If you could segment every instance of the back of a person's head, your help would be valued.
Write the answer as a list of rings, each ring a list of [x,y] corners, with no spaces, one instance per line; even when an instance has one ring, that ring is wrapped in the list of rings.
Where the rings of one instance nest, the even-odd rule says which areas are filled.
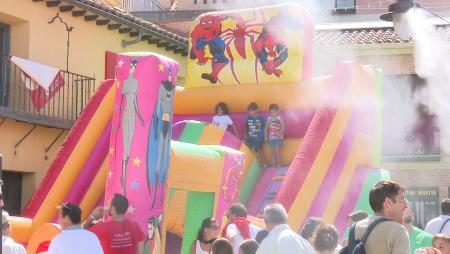
[[[239,203],[235,203],[229,207],[230,214],[236,215],[238,217],[247,217],[247,212],[246,208],[243,204]]]
[[[300,234],[303,238],[308,239],[312,238],[314,235],[315,230],[322,224],[323,224],[323,219],[321,218],[315,217],[311,217],[304,225],[302,229]]]
[[[288,219],[287,213],[284,207],[280,204],[268,204],[264,209],[264,220],[266,224],[278,225],[279,224],[286,224]]]
[[[115,193],[113,198],[111,202],[112,205],[115,209],[118,215],[123,215],[127,212],[129,203],[127,198],[125,196],[118,193]]]
[[[443,215],[450,215],[450,198],[446,198],[441,201],[441,211]]]
[[[353,223],[354,223],[358,222],[367,218],[368,216],[367,212],[360,210],[358,211],[356,211],[349,214],[348,219]]]
[[[332,225],[326,224],[322,224],[315,230],[314,237],[314,247],[316,251],[324,252],[325,251],[334,251],[336,248],[338,244],[339,235],[337,229]]]
[[[211,251],[212,254],[233,254],[233,247],[229,240],[225,238],[223,238],[215,240],[212,246]]]
[[[241,241],[240,247],[239,247],[242,253],[243,254],[255,254],[259,246],[259,244],[256,240],[250,239],[249,239],[242,242]]]
[[[248,105],[247,110],[249,111],[258,110],[258,105],[254,102],[252,102]]]
[[[279,106],[276,104],[270,104],[269,107],[269,112],[270,110],[274,110],[278,111],[279,110]]]
[[[404,187],[393,181],[388,180],[384,180],[379,182],[370,190],[369,197],[369,202],[371,207],[374,212],[380,212],[382,211],[384,207],[384,203],[386,198],[389,198],[394,200],[396,195],[397,195],[402,191],[404,191]]]
[[[265,229],[263,229],[259,231],[258,232],[255,237],[255,240],[259,243],[260,243],[268,236],[269,232],[269,230]]]
[[[72,203],[65,203],[60,206],[60,207],[62,215],[63,218],[67,216],[68,216],[72,224],[80,224],[81,222],[81,209],[76,205]]]

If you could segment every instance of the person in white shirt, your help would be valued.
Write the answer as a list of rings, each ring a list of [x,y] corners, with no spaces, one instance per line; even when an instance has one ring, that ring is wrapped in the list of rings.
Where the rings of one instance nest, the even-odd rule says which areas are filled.
[[[63,230],[63,232],[55,237],[50,244],[48,252],[50,254],[102,254],[104,253],[99,240],[95,234],[82,228],[80,224],[81,222],[81,209],[77,205],[69,203],[64,203],[59,208],[59,212],[58,217],[60,225]]]
[[[26,254],[25,248],[21,245],[15,242],[11,237],[11,230],[9,214],[6,211],[2,210],[2,252],[0,253],[7,254]]]
[[[441,201],[441,210],[442,214],[438,217],[433,219],[428,222],[425,228],[425,231],[429,233],[434,236],[434,235],[439,234],[450,234],[450,198],[446,198]]]
[[[212,124],[226,131],[229,127],[231,127],[234,135],[239,139],[240,137],[237,129],[236,126],[232,120],[229,115],[229,111],[226,103],[222,102],[219,102],[215,107],[215,111],[216,115],[214,116],[212,120]]]
[[[270,231],[268,236],[262,241],[256,253],[257,254],[314,254],[315,251],[312,245],[305,239],[290,229],[289,225],[287,224],[288,218],[285,208],[280,204],[269,204],[264,209],[264,219],[267,229]]]
[[[241,243],[245,240],[250,239],[255,239],[257,234],[260,229],[249,222],[247,218],[247,211],[244,205],[239,203],[235,203],[227,209],[226,214],[227,220],[228,218],[227,224],[224,228],[222,232],[222,237],[227,238],[231,242],[233,246],[233,250],[234,254],[239,254],[239,247]]]

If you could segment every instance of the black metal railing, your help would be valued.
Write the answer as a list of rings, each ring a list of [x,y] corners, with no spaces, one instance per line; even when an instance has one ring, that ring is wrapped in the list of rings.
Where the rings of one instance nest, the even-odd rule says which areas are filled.
[[[387,162],[399,162],[434,161],[441,161],[441,150],[439,142],[439,133],[430,134],[436,141],[431,144],[426,142],[423,142],[419,139],[413,135],[409,135],[405,140],[403,144],[389,144],[389,141],[384,141],[384,145],[382,153],[382,161]]]
[[[52,95],[51,97],[40,102],[40,107],[33,102],[32,93],[29,87],[36,85],[32,79],[27,74],[11,61],[8,56],[0,55],[1,59],[0,86],[0,112],[1,116],[55,127],[70,128],[88,102],[95,89],[95,78],[90,77],[66,71],[60,71],[61,77],[64,82]]]

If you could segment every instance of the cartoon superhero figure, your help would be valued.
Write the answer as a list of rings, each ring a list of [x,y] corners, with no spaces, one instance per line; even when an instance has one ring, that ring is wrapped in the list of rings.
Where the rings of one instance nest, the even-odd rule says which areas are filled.
[[[279,67],[288,57],[288,49],[286,44],[285,36],[282,31],[283,23],[285,23],[282,19],[284,18],[280,16],[274,16],[265,24],[261,33],[255,43],[256,54],[262,66],[263,71],[268,75],[274,75],[280,77],[283,72]]]
[[[131,146],[133,139],[135,127],[135,121],[137,116],[142,127],[145,123],[139,109],[137,96],[138,94],[138,80],[134,77],[134,73],[137,67],[138,60],[132,60],[130,64],[129,77],[124,81],[122,89],[122,94],[120,104],[120,112],[121,118],[118,123],[117,130],[118,130],[122,124],[123,154],[122,163],[121,178],[121,182],[123,190],[124,195],[126,196],[126,178],[128,163],[130,155]],[[116,137],[117,139],[117,132]]]
[[[190,53],[190,59],[197,59],[199,65],[203,65],[211,59],[212,69],[211,73],[205,73],[201,74],[201,78],[209,81],[213,84],[217,83],[219,74],[224,67],[229,63],[229,59],[225,55],[225,43],[220,36],[222,32],[221,29],[221,21],[229,17],[207,15],[201,18],[199,23],[193,30],[191,34],[192,41],[192,45]],[[212,55],[212,59],[205,57],[205,51],[207,46]]]
[[[151,206],[152,210],[161,210],[162,208],[169,167],[170,153],[171,126],[173,115],[173,100],[175,91],[175,87],[172,81],[172,75],[171,68],[169,65],[168,70],[168,79],[161,82],[161,83],[157,100],[152,116],[152,120],[150,129],[147,156],[147,177],[149,192],[151,196]]]

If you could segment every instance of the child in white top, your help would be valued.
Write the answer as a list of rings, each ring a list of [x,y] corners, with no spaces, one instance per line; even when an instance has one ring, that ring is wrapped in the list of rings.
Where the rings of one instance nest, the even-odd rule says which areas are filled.
[[[214,116],[212,120],[212,124],[222,129],[227,130],[230,125],[234,134],[237,138],[239,138],[239,134],[235,125],[229,115],[228,107],[227,107],[226,103],[222,102],[221,102],[216,105],[215,110],[216,115]]]

